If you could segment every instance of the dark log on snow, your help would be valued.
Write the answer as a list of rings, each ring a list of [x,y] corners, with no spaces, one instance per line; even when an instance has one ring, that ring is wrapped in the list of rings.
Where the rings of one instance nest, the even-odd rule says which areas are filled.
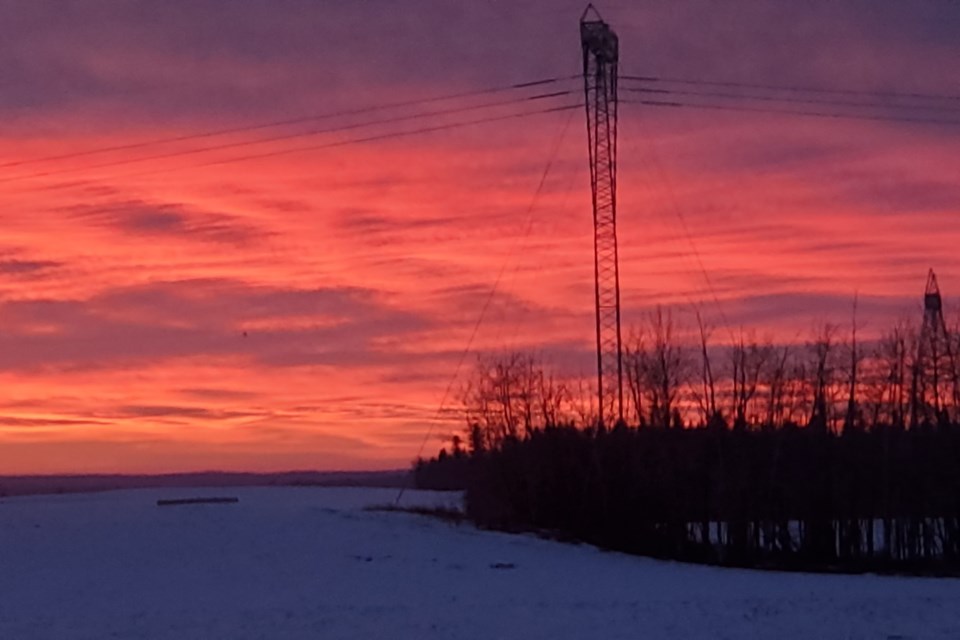
[[[170,506],[196,504],[214,504],[239,503],[238,497],[202,497],[200,498],[166,499],[157,499],[157,506]]]

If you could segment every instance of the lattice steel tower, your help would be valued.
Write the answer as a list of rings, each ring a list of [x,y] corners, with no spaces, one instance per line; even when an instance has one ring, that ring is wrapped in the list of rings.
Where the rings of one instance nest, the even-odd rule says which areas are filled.
[[[608,426],[623,418],[623,407],[620,299],[616,219],[618,38],[591,4],[586,9],[580,20],[580,30],[583,58],[583,71],[594,225],[595,285],[599,412],[599,423]]]
[[[912,427],[922,423],[935,423],[945,416],[948,403],[956,409],[960,395],[960,382],[950,336],[943,316],[941,296],[934,270],[930,268],[924,295],[924,316],[917,344],[917,350],[913,366],[910,405]]]

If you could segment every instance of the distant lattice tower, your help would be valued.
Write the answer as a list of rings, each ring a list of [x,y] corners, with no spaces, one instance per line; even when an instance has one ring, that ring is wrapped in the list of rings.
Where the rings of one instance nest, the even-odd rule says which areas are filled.
[[[620,296],[616,218],[618,38],[592,5],[587,6],[580,20],[580,30],[583,58],[583,69],[594,226],[595,307],[596,317],[599,420],[600,425],[611,425],[623,417],[622,360],[620,320]]]
[[[923,423],[935,423],[946,413],[948,405],[957,406],[960,395],[960,387],[953,346],[943,315],[941,294],[934,271],[930,268],[924,295],[924,313],[913,367],[910,403],[911,413],[911,427]]]

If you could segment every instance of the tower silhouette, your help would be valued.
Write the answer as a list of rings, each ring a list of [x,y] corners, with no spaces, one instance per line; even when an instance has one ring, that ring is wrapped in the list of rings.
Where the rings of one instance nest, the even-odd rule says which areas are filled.
[[[910,403],[910,426],[915,427],[921,424],[932,424],[949,419],[948,407],[956,407],[960,390],[953,346],[943,315],[941,295],[935,272],[930,268],[924,295],[924,308],[921,329],[917,339],[916,352],[913,364]]]
[[[623,401],[620,296],[616,218],[618,37],[591,4],[581,17],[580,30],[583,58],[583,70],[594,226],[595,296],[599,415],[599,424],[609,426],[622,419]]]

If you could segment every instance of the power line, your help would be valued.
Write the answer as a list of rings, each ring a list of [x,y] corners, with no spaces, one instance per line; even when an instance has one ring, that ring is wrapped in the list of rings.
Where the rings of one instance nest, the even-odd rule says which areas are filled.
[[[503,329],[502,324],[498,329],[495,339],[495,342],[504,353],[509,353],[514,350],[514,346],[519,336],[519,329],[524,323],[525,316],[529,314],[531,305],[520,305],[518,317],[512,319],[509,336],[502,340]],[[558,209],[554,210],[554,218],[561,218],[569,211],[569,198],[578,175],[575,171],[568,171],[569,177],[563,190]],[[517,278],[521,267],[522,255],[516,262],[507,282],[508,291],[512,284]],[[529,236],[534,220],[531,215],[524,235]],[[500,318],[505,325],[507,320],[505,312]],[[541,272],[544,267],[542,261],[536,269]],[[525,244],[521,246],[521,250],[525,248]],[[575,115],[571,113],[570,118]]]
[[[781,109],[728,105],[711,103],[645,100],[621,100],[620,103],[666,108],[687,108],[774,114],[839,119],[913,123],[933,125],[960,126],[960,120],[952,120],[886,115],[876,115]]]
[[[307,123],[336,118],[392,109],[433,103],[542,86],[574,79],[579,76],[563,76],[462,92],[434,96],[426,98],[393,102],[347,110],[342,110],[288,119],[221,129],[185,135],[161,138],[114,146],[94,148],[72,153],[16,161],[0,164],[0,168],[9,168],[26,165],[65,160],[100,154],[137,149],[159,145],[177,143],[233,134]]]
[[[679,222],[681,230],[687,242],[694,257],[695,262],[706,285],[708,291],[725,327],[730,335],[732,345],[736,341],[733,329],[702,256],[691,231],[677,197],[676,191],[663,164],[658,156],[655,140],[651,137],[646,137],[641,132],[638,137],[648,144],[650,160],[655,169],[666,192],[670,208]]]
[[[571,95],[573,91],[567,90],[461,107],[456,107],[401,116],[385,118],[346,125],[264,138],[234,142],[147,156],[137,157],[84,166],[79,166],[18,175],[0,179],[0,183],[5,183],[115,167],[152,161],[168,159],[231,149],[247,147],[352,130],[380,125],[385,125],[437,116],[443,116],[511,105],[538,100],[544,100]]]
[[[468,353],[469,353],[493,299],[499,287],[506,270],[509,259],[517,250],[522,242],[526,240],[532,227],[533,216],[551,170],[555,162],[572,119],[568,117],[554,144],[526,213],[527,220],[523,234],[514,244],[507,259],[503,262],[480,311],[464,349],[461,353],[453,375],[448,384],[434,418],[431,422],[415,457],[420,458],[439,418]],[[398,505],[407,487],[407,483],[403,484],[395,500]],[[583,105],[573,105],[569,108],[579,109]]]
[[[130,178],[162,174],[186,170],[198,169],[253,160],[265,159],[290,154],[328,149],[409,136],[454,129],[492,122],[531,117],[537,115],[583,108],[581,103],[502,115],[427,127],[404,131],[387,133],[315,145],[305,146],[225,159],[192,165],[124,174],[114,177],[119,178]]]
[[[764,96],[708,91],[692,91],[638,87],[623,87],[626,91],[638,93],[664,95],[674,95],[731,99],[735,100],[791,103],[879,109],[915,109],[960,114],[960,106],[932,105],[914,105],[887,103],[792,97]]]
[[[655,76],[643,76],[619,75],[620,80],[630,80],[651,83],[658,83],[692,85],[790,92],[858,96],[867,96],[877,98],[917,99],[927,100],[960,101],[960,95],[919,93],[919,92],[874,91],[809,86],[803,86],[737,82],[733,81],[717,81],[701,79]]]

